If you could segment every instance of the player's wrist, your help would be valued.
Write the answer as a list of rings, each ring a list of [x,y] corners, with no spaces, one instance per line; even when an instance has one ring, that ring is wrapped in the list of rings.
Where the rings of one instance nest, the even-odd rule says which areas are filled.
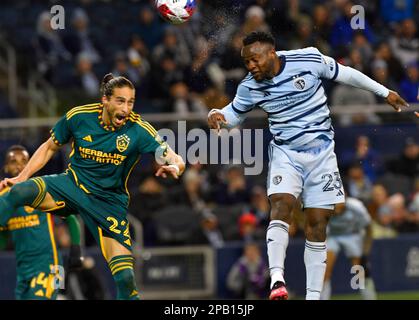
[[[176,175],[179,176],[180,176],[180,169],[178,165],[174,164],[171,164],[167,166],[173,168],[176,170]]]

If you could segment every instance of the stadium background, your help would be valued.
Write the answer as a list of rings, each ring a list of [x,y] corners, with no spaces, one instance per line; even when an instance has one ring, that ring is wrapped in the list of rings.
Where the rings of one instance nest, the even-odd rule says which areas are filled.
[[[151,0],[91,1],[17,1],[5,0],[0,2],[0,145],[1,155],[12,144],[23,144],[33,152],[48,136],[49,130],[59,116],[74,106],[98,101],[100,79],[108,72],[126,76],[133,81],[137,89],[135,110],[158,129],[167,128],[177,130],[177,120],[187,120],[188,128],[205,128],[208,109],[224,107],[233,96],[237,85],[245,74],[240,58],[240,41],[244,34],[254,30],[272,31],[279,50],[315,46],[323,53],[359,70],[402,95],[414,108],[419,85],[419,0],[350,1],[342,0],[320,1],[234,0],[198,1],[198,10],[189,22],[180,26],[170,26],[158,17]],[[264,173],[257,176],[244,176],[240,166],[191,165],[179,183],[153,178],[154,166],[152,159],[145,157],[132,175],[129,185],[132,198],[130,218],[136,240],[137,272],[144,298],[244,298],[227,289],[227,273],[249,243],[256,242],[265,260],[264,236],[269,210],[265,192],[266,162]],[[419,278],[419,238],[418,121],[411,111],[396,114],[375,95],[325,81],[336,132],[336,150],[347,193],[365,202],[372,216],[375,240],[371,256],[372,273],[382,298],[418,298]],[[92,238],[87,232],[84,238],[88,260],[83,274],[72,275],[71,291],[72,297],[111,298],[114,291],[110,276]],[[304,293],[304,274],[301,217],[297,212],[286,262],[287,276],[291,291],[297,298]],[[0,255],[0,298],[13,299],[14,281],[14,260],[10,245],[5,237]],[[350,287],[350,264],[341,256],[332,279],[335,292],[352,294],[349,298],[359,297]],[[50,9],[56,3],[65,8],[65,29],[57,31],[49,29]],[[352,5],[362,5],[365,10],[365,29],[355,31],[350,26]],[[59,173],[65,169],[68,148],[64,148],[41,173]],[[264,146],[270,137],[264,116],[254,111],[243,128],[265,128]],[[57,238],[64,251],[68,245],[68,237],[64,226],[56,219]],[[247,297],[264,297],[262,290]],[[262,282],[266,269],[262,268],[258,275]],[[77,279],[92,289],[86,292]],[[102,289],[93,281],[88,278],[101,280]],[[408,295],[392,294],[400,291],[408,291]]]

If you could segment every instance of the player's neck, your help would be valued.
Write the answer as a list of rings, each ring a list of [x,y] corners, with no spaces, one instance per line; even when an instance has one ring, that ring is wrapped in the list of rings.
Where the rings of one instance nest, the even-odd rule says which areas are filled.
[[[102,119],[105,125],[107,126],[111,125],[111,119],[109,113],[108,113],[106,108],[104,107],[103,106],[102,115]]]
[[[285,61],[280,57],[278,57],[275,59],[274,68],[274,77],[279,75],[282,71],[284,66]]]

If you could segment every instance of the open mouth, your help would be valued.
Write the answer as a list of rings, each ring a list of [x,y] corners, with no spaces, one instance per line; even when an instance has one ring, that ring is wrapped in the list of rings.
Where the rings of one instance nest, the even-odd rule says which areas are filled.
[[[126,120],[126,116],[122,114],[119,114],[115,116],[114,120],[114,124],[117,126],[122,126],[120,125],[124,124],[125,120]]]

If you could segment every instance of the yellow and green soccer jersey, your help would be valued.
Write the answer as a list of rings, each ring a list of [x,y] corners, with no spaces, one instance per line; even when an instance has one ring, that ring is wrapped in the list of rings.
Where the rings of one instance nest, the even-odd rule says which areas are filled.
[[[9,220],[6,227],[1,229],[5,231],[7,230],[11,236],[13,243],[16,257],[18,277],[25,279],[30,278],[39,273],[39,270],[49,269],[49,265],[61,265],[61,258],[56,245],[53,228],[53,220],[52,215],[26,206],[18,209],[13,214]]]
[[[140,115],[133,112],[129,115],[129,121],[122,127],[117,129],[105,125],[102,119],[103,105],[98,103],[73,108],[60,119],[51,131],[52,138],[57,145],[62,145],[72,140],[72,151],[70,155],[69,169],[77,185],[87,193],[91,193],[100,198],[118,203],[124,207],[128,207],[129,196],[127,188],[127,180],[135,165],[139,160],[141,154],[153,153],[160,147],[164,152],[166,145],[159,137],[155,129],[147,122],[141,119]]]

